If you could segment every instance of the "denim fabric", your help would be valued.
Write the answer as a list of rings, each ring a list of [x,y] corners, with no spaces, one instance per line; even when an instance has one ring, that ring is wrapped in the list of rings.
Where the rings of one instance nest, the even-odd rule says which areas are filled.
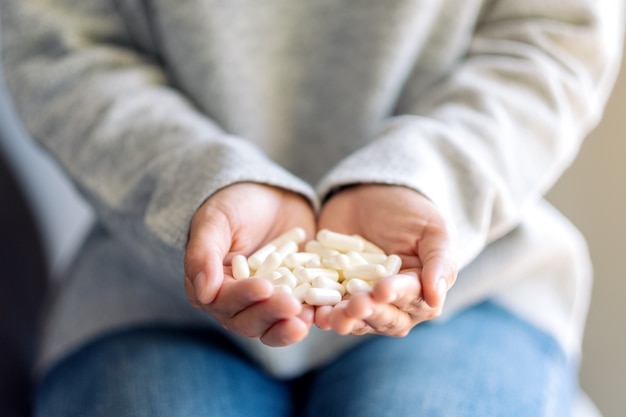
[[[196,330],[138,329],[108,336],[92,343],[53,368],[40,384],[36,400],[36,417],[104,416],[111,417],[163,416],[260,417],[386,417],[420,416],[515,417],[569,416],[572,400],[577,388],[575,369],[552,338],[493,303],[487,302],[466,310],[447,322],[418,325],[406,338],[373,338],[350,350],[332,362],[295,380],[278,380],[267,375],[235,347],[217,333]]]

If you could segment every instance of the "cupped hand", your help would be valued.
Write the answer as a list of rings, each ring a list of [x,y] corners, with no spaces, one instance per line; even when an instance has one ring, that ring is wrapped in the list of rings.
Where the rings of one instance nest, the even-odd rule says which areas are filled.
[[[238,183],[220,190],[208,199],[193,216],[184,260],[186,293],[191,304],[215,317],[223,327],[243,336],[258,338],[264,343],[271,346],[285,346],[299,341],[307,335],[313,320],[313,309],[302,305],[291,295],[274,292],[272,284],[264,278],[236,280],[232,277],[229,265],[233,257],[238,254],[249,255],[274,238],[295,227],[305,228],[308,240],[313,236],[315,229],[315,214],[308,201],[298,194],[279,188],[253,183]]]
[[[347,234],[358,234],[378,245],[387,253],[394,253],[402,257],[402,269],[399,274],[381,279],[370,292],[358,293],[334,306],[325,306],[315,309],[315,324],[321,328],[334,331],[340,334],[380,334],[392,336],[405,336],[416,324],[440,316],[448,290],[455,281],[458,272],[454,252],[454,237],[435,205],[421,194],[409,188],[389,185],[365,184],[347,188],[332,196],[324,205],[319,215],[318,229],[328,229]]]

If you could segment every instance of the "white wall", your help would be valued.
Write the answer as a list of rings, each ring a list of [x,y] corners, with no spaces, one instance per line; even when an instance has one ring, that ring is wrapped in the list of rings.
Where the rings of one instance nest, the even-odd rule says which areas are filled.
[[[583,349],[584,354],[581,373],[582,385],[606,417],[626,417],[626,301],[626,196],[626,68],[623,68],[602,122],[588,138],[577,160],[549,195],[549,199],[576,224],[587,238],[594,264],[595,274],[595,283],[591,307]]]

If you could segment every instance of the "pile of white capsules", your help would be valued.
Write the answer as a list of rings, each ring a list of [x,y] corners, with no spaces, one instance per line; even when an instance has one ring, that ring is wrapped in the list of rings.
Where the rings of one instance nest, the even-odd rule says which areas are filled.
[[[343,234],[324,229],[317,232],[315,240],[306,242],[303,252],[299,251],[299,245],[305,241],[306,234],[303,228],[294,228],[278,237],[259,249],[247,258],[243,255],[236,255],[232,260],[232,274],[235,279],[245,279],[251,277],[261,277],[269,280],[273,283],[275,291],[293,294],[300,302],[315,306],[334,305],[341,301],[345,295],[363,291],[370,291],[377,281],[384,277],[397,274],[401,267],[401,258],[396,254],[387,255],[383,250],[361,236]]]

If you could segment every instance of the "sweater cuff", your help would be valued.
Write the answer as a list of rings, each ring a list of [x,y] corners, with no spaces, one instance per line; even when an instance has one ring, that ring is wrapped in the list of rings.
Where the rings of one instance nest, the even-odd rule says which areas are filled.
[[[317,186],[317,191],[321,201],[325,201],[334,193],[346,186],[368,183],[404,186],[422,194],[437,206],[448,223],[456,232],[459,239],[459,266],[463,266],[470,262],[485,245],[485,237],[488,227],[488,220],[484,216],[485,202],[493,200],[494,196],[487,195],[489,188],[477,186],[486,182],[482,170],[472,170],[466,156],[445,138],[451,132],[445,132],[434,120],[416,116],[398,116],[388,121],[374,141],[344,159],[327,174]]]
[[[155,194],[155,200],[151,206],[155,209],[146,216],[147,227],[164,243],[179,250],[183,250],[187,242],[190,220],[198,208],[213,194],[223,188],[239,182],[252,182],[279,187],[303,195],[309,202],[315,211],[319,206],[318,199],[312,187],[302,180],[271,161],[253,145],[236,137],[226,137],[220,145],[200,143],[179,155],[180,161],[174,164],[170,163],[166,167],[171,171],[162,177],[170,178]],[[256,203],[250,200],[251,207]]]

